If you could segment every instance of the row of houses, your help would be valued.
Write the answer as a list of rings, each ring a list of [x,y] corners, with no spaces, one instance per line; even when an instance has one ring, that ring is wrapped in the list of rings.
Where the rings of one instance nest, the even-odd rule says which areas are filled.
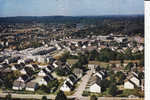
[[[53,77],[51,73],[56,69],[54,68],[62,68],[60,69],[66,68],[67,70],[65,71],[71,71],[70,68],[70,66],[65,63],[56,60],[52,63],[46,66],[43,66],[35,64],[26,64],[22,63],[18,64],[14,64],[11,68],[12,72],[13,71],[17,70],[20,71],[21,75],[19,78],[14,81],[12,89],[13,88],[15,90],[22,90],[35,91],[37,87],[43,85],[47,86],[49,82],[50,82],[56,79],[56,78]],[[68,77],[64,82],[65,83],[61,86],[60,90],[65,91],[69,91],[73,90],[74,86],[74,85],[77,81],[78,79],[82,77],[83,73],[84,72],[80,69],[76,68],[72,71],[74,72],[70,75]],[[32,84],[32,88],[31,86],[29,90],[29,85],[27,84]],[[32,74],[36,72],[39,72],[35,74]]]
[[[125,80],[124,81],[124,89],[130,89],[141,88],[142,91],[144,91],[144,80],[140,80],[140,79],[138,75],[138,73],[137,75],[134,71],[133,73],[129,74]]]
[[[102,91],[101,81],[106,77],[106,71],[104,70],[100,70],[102,71],[94,72],[90,79],[88,83],[89,91],[95,93],[101,93]]]
[[[24,73],[17,79],[14,81],[12,89],[17,90],[23,90],[25,89],[29,91],[35,91],[37,87],[43,85],[47,86],[49,82],[53,81],[54,80],[56,79],[51,75],[50,71],[52,70],[41,69],[40,72],[37,73],[36,77],[31,74],[27,74],[29,73],[28,70],[26,74]]]
[[[19,64],[14,64],[11,66],[11,70],[13,71],[17,71],[16,70],[20,72],[21,74],[21,76],[17,79],[14,81],[12,89],[17,90],[23,90],[34,91],[36,90],[38,86],[44,85],[47,86],[49,82],[50,82],[56,79],[56,78],[53,77],[51,73],[53,72],[55,68],[52,64],[46,65],[39,65],[32,63],[26,64],[22,62]]]
[[[100,69],[101,71],[99,71],[94,69],[98,68],[98,65],[90,65],[88,66],[92,69],[90,70],[93,70],[93,74],[89,80],[88,85],[87,83],[88,91],[90,92],[99,93],[103,92],[100,90],[103,88],[101,84],[101,81],[107,76],[107,72],[106,71],[102,71],[103,70],[101,69]],[[144,91],[144,79],[141,79],[138,74],[132,71],[130,73],[126,74],[124,75],[126,75],[126,79],[125,79],[123,84],[122,84],[124,89],[142,89],[140,90]]]
[[[69,92],[73,90],[74,88],[75,83],[79,80],[78,79],[76,75],[72,74],[64,81],[64,82],[62,86],[61,85],[60,90],[67,92]]]

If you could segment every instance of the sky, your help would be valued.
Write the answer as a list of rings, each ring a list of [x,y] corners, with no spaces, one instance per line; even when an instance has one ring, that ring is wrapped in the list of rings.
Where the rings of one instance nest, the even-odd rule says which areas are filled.
[[[107,15],[131,15],[144,14],[144,1],[142,0],[0,0],[0,17],[17,16],[53,16],[57,15],[70,16],[90,16]]]

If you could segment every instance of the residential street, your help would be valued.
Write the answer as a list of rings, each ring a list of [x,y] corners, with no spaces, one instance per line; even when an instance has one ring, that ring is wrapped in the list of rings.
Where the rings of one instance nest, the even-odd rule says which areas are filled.
[[[88,82],[90,77],[92,74],[93,70],[89,70],[86,75],[82,77],[80,85],[78,86],[74,95],[72,96],[78,97],[82,97],[82,94],[86,87],[87,83]]]

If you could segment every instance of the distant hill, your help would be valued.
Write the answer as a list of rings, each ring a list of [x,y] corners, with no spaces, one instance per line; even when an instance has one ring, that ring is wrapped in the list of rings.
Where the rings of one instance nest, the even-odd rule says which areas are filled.
[[[137,19],[144,19],[144,16],[143,15],[139,15],[125,16],[121,16],[117,15],[119,16],[113,15],[115,16],[42,16],[38,17],[34,16],[26,16],[10,17],[0,17],[0,23],[30,23],[34,22],[41,23],[79,23],[92,24],[103,21],[104,20],[111,20],[109,19],[116,20],[124,20],[128,19],[127,20],[136,18]]]

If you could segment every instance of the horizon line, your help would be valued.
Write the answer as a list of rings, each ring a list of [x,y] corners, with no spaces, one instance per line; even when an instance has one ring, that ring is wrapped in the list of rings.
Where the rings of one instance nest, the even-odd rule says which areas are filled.
[[[31,15],[27,16],[29,15],[25,16],[27,15],[23,16],[0,16],[0,18],[4,18],[13,17],[56,17],[54,16],[63,17],[95,17],[108,16],[144,16],[144,14],[119,14],[121,15],[117,14],[119,15],[116,14],[112,15],[114,14],[109,14],[111,15],[107,14],[105,15],[69,15],[71,16],[67,15],[50,15],[36,16],[37,15],[33,16],[32,15],[30,16]]]

